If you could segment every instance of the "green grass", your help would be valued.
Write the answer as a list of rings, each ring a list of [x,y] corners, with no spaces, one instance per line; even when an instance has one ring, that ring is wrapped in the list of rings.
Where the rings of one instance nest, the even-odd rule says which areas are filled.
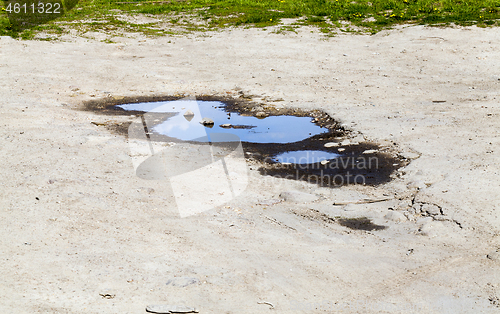
[[[114,33],[118,36],[121,31],[141,32],[148,35],[159,35],[181,31],[199,31],[224,28],[230,26],[241,26],[264,27],[279,25],[283,18],[294,18],[298,20],[292,25],[278,26],[277,32],[296,31],[297,27],[304,25],[314,25],[326,34],[333,34],[338,30],[374,33],[398,24],[450,25],[451,23],[459,25],[498,26],[500,15],[500,0],[464,0],[460,1],[442,0],[356,0],[191,0],[179,1],[173,0],[169,3],[148,3],[144,1],[132,4],[119,4],[114,0],[81,0],[75,7],[56,19],[22,29],[12,26],[5,11],[0,14],[0,35],[9,35],[14,37],[31,38],[38,31],[61,33],[68,27],[80,29],[82,33],[90,30]],[[159,16],[170,23],[158,25],[154,23],[146,24],[135,24],[114,18],[118,14],[145,14],[149,16]],[[96,22],[80,22],[89,19]],[[4,7],[9,3],[4,0]]]

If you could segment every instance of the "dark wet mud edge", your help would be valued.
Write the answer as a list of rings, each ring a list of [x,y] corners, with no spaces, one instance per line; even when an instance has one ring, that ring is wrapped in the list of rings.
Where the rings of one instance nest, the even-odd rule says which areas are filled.
[[[135,115],[141,115],[145,112],[140,111],[136,111],[126,110],[119,108],[113,107],[117,105],[132,103],[151,102],[169,101],[173,101],[185,98],[185,96],[181,95],[157,95],[155,96],[115,96],[84,101],[78,108],[79,110],[92,112],[96,114],[109,116],[118,115],[130,116]]]
[[[281,144],[271,143],[254,143],[242,142],[246,159],[254,160],[261,166],[257,169],[261,175],[309,182],[319,186],[334,187],[353,184],[368,185],[374,186],[391,181],[396,170],[407,165],[409,160],[402,158],[394,148],[388,147],[383,148],[375,143],[367,142],[340,146],[332,148],[325,148],[324,144],[331,142],[340,143],[350,135],[351,131],[341,127],[340,123],[321,110],[307,110],[292,108],[276,108],[271,104],[264,104],[251,101],[248,96],[241,93],[239,98],[213,95],[199,95],[192,97],[202,101],[216,101],[223,102],[226,106],[224,110],[242,115],[254,116],[259,112],[269,116],[288,115],[313,118],[314,123],[329,130],[325,133],[316,135],[298,142]],[[184,95],[156,95],[154,96],[117,96],[85,101],[79,109],[85,111],[90,111],[100,115],[141,116],[146,112],[125,110],[115,105],[148,102],[175,101],[188,97]],[[332,163],[325,165],[318,163],[309,164],[305,167],[297,164],[283,164],[271,161],[273,157],[282,152],[301,150],[319,150],[336,153],[338,148],[343,148],[342,157],[337,158],[337,163],[332,166]],[[128,136],[129,122],[116,123],[110,121],[105,125],[108,130],[121,135]],[[161,135],[156,133],[154,141],[177,142],[187,142]],[[218,143],[214,145],[231,147],[235,143]],[[367,150],[375,150],[378,152],[367,155],[362,153]],[[208,145],[208,143],[192,142],[198,145]]]
[[[388,148],[384,149],[380,148],[377,144],[366,142],[355,145],[340,146],[345,149],[341,156],[326,164],[316,163],[309,164],[306,166],[298,164],[286,164],[275,162],[270,158],[279,152],[306,149],[310,150],[319,149],[326,151],[336,152],[336,149],[330,149],[322,147],[327,141],[316,140],[309,143],[305,146],[307,139],[300,142],[288,144],[255,144],[249,143],[243,146],[245,151],[249,157],[257,161],[261,166],[257,169],[261,175],[293,180],[299,180],[325,187],[335,187],[352,184],[367,185],[378,185],[391,181],[393,173],[399,168],[407,165],[408,161],[400,157]],[[377,153],[363,154],[365,150],[377,150]]]

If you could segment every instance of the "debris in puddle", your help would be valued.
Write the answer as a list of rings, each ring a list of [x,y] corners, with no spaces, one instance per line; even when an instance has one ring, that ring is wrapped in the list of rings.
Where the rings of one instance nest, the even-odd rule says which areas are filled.
[[[188,121],[191,121],[194,117],[194,113],[190,110],[186,110],[184,114],[183,113],[184,118]]]
[[[146,311],[150,313],[164,314],[183,313],[196,313],[200,312],[195,308],[181,305],[149,305],[146,307]]]
[[[372,150],[374,149],[370,150],[367,150],[363,151],[363,154],[372,154],[377,152],[377,150]]]
[[[232,126],[232,124],[221,124],[220,127],[223,128],[231,128]]]
[[[204,118],[200,121],[200,125],[201,124],[205,126],[209,126],[210,127],[214,125],[214,121],[212,119],[208,118]]]

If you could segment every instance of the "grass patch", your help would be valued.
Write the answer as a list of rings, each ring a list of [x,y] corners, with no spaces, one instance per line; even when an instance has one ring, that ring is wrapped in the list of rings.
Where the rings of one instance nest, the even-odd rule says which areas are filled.
[[[283,26],[280,31],[296,31],[296,26],[309,25],[317,27],[325,34],[333,33],[341,27],[348,31],[355,29],[363,32],[374,33],[398,24],[448,25],[452,23],[459,25],[498,26],[500,15],[500,0],[461,0],[457,1],[447,0],[335,0],[173,0],[160,2],[144,1],[120,0],[82,0],[77,3],[73,0],[62,0],[63,6],[69,8],[60,17],[21,29],[12,26],[12,14],[5,11],[9,4],[25,0],[5,0],[0,15],[0,35],[8,35],[13,37],[32,38],[34,33],[41,31],[59,33],[66,27],[75,27],[83,32],[90,30],[113,31],[123,30],[133,32],[141,32],[147,35],[160,35],[172,32],[172,28],[183,29],[187,31],[198,31],[218,29],[233,26],[267,27],[277,25],[285,18],[299,18],[293,27]],[[135,15],[140,14],[161,19],[161,23],[139,24],[116,18],[116,15]],[[93,20],[97,23],[80,22]]]

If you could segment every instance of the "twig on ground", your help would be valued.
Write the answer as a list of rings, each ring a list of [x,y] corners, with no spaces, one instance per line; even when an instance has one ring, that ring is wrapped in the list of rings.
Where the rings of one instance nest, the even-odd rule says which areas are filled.
[[[261,301],[263,302],[256,302],[259,304],[265,304],[271,306],[271,309],[274,309],[274,305],[272,303],[265,301]]]
[[[357,204],[364,204],[371,203],[382,202],[392,200],[392,198],[385,198],[383,199],[365,199],[353,201],[335,202],[334,201],[333,205],[340,205]]]
[[[277,220],[273,218],[268,216],[263,216],[267,219],[275,223],[280,226],[296,231],[297,231],[296,229],[285,224],[280,222]]]

